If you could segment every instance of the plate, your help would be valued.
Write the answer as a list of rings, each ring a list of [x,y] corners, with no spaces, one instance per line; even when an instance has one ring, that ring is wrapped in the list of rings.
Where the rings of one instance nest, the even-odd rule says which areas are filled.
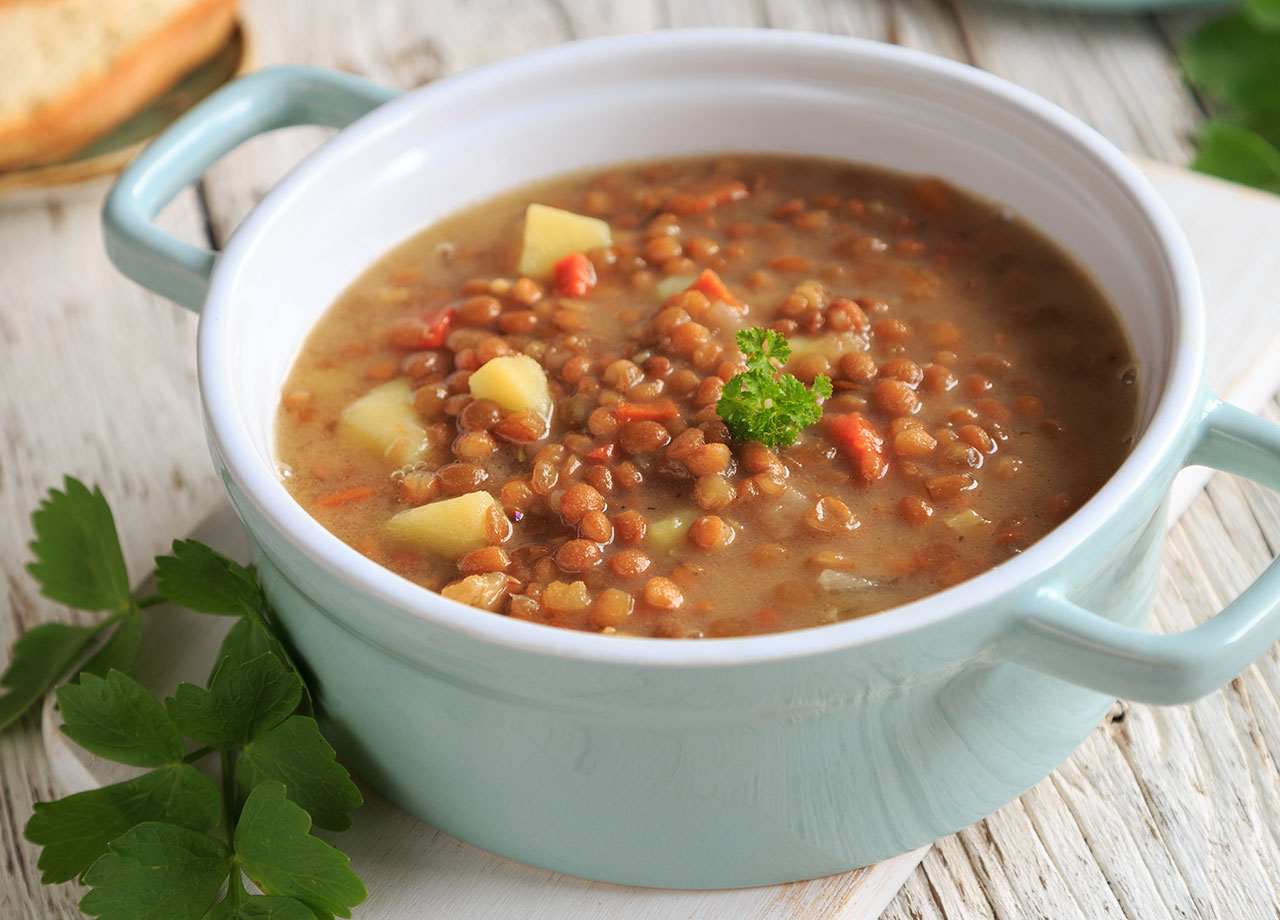
[[[238,21],[228,40],[213,56],[189,72],[165,93],[126,121],[67,159],[54,164],[13,171],[0,171],[0,207],[40,204],[70,196],[96,194],[105,190],[108,179],[118,173],[147,142],[197,103],[230,80],[247,72],[252,66],[252,45],[243,21]]]

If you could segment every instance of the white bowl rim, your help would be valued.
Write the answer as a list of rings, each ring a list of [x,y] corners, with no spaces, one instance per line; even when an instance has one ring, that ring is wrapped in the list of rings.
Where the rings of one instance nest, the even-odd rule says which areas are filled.
[[[690,29],[598,38],[559,45],[496,62],[427,85],[382,105],[306,158],[272,189],[238,227],[215,263],[204,305],[198,343],[200,393],[210,436],[230,475],[262,516],[313,562],[351,586],[400,611],[468,637],[516,651],[612,665],[674,668],[745,665],[825,654],[913,632],[991,602],[1041,578],[1085,542],[1167,461],[1202,398],[1204,319],[1198,276],[1190,247],[1170,210],[1135,164],[1085,123],[1032,92],[984,71],[934,55],[876,41],[817,33],[759,29]],[[547,626],[483,612],[443,598],[364,557],[321,526],[288,494],[275,470],[261,461],[236,411],[231,378],[232,323],[216,322],[234,303],[228,295],[237,268],[277,203],[286,200],[354,146],[363,134],[383,128],[412,112],[419,98],[441,93],[464,93],[474,85],[513,80],[544,65],[577,66],[668,47],[704,47],[748,52],[760,47],[840,52],[923,70],[1013,108],[1070,141],[1122,187],[1160,245],[1173,294],[1173,346],[1166,380],[1149,424],[1120,468],[1088,502],[1026,551],[961,584],[876,614],[809,629],[734,638],[676,640],[609,636]]]

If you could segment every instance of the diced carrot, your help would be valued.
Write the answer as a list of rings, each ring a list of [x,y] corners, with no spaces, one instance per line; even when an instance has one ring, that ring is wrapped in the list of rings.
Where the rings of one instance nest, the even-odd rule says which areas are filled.
[[[615,415],[620,422],[626,422],[640,420],[656,420],[660,421],[670,419],[679,415],[679,410],[675,403],[668,399],[660,399],[655,401],[646,403],[622,402],[615,407]]]
[[[689,287],[688,290],[697,290],[707,296],[708,300],[712,302],[721,301],[730,305],[737,305],[742,302],[731,294],[716,272],[710,269],[705,269]]]
[[[594,265],[584,253],[571,253],[555,263],[553,267],[553,290],[557,295],[579,298],[587,296],[594,289],[597,280]]]
[[[829,433],[832,440],[853,462],[856,474],[866,483],[876,482],[888,472],[884,438],[860,412],[834,416],[830,423]]]
[[[585,459],[590,462],[602,463],[611,462],[616,456],[618,446],[617,442],[611,442],[597,447],[585,454]]]
[[[329,508],[351,503],[365,499],[373,495],[373,488],[366,486],[356,486],[331,493],[322,497],[315,502],[317,507]]]

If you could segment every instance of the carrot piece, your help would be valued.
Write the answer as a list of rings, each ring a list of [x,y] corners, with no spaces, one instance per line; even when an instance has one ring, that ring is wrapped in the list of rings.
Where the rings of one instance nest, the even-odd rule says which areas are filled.
[[[553,267],[553,290],[558,295],[581,298],[587,296],[595,287],[597,280],[593,263],[582,253],[571,253],[555,263]]]
[[[322,497],[315,502],[317,507],[330,508],[362,500],[372,496],[374,490],[368,486],[356,486],[331,493]]]
[[[676,417],[680,413],[678,408],[670,399],[660,399],[653,402],[644,403],[622,402],[615,407],[615,415],[620,422],[626,422],[640,420],[656,420],[661,421]]]
[[[595,448],[587,453],[584,458],[590,462],[603,463],[610,462],[615,458],[618,446],[617,442],[611,442]]]
[[[856,473],[866,483],[876,482],[888,472],[884,438],[860,412],[834,416],[830,424],[829,433],[831,438],[842,451],[848,455],[854,464]]]
[[[706,268],[689,287],[688,290],[697,290],[707,296],[708,300],[712,302],[721,301],[730,305],[737,305],[742,302],[731,293],[715,271]]]

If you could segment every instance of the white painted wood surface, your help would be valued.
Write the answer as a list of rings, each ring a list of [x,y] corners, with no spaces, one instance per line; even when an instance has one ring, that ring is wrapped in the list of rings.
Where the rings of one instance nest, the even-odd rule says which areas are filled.
[[[882,916],[896,920],[1275,917],[1280,895],[1280,659],[1275,650],[1225,689],[1190,707],[1163,709],[1119,704],[1075,756],[1055,774],[996,815],[938,843]],[[0,561],[7,582],[8,615],[0,616],[0,647],[38,621],[73,616],[35,596],[23,572],[29,511],[65,471],[102,484],[116,509],[131,570],[141,575],[151,557],[215,505],[218,488],[205,455],[194,382],[193,318],[130,285],[109,268],[100,248],[96,201],[75,197],[60,204],[0,212]],[[1184,163],[1197,102],[1179,81],[1167,37],[1187,31],[1187,17],[1089,17],[949,0],[438,0],[245,0],[265,62],[298,61],[353,70],[406,87],[529,48],[579,37],[670,26],[773,26],[818,29],[894,41],[976,63],[1029,87],[1083,117],[1129,153]],[[1171,532],[1156,613],[1157,629],[1185,629],[1237,593],[1280,547],[1280,499],[1220,475]],[[1265,339],[1253,329],[1276,329],[1280,283],[1263,252],[1277,225],[1270,199],[1253,199],[1246,218],[1194,206],[1193,179],[1156,172],[1157,183],[1174,201],[1201,256],[1211,320],[1238,316],[1239,342],[1221,349],[1228,358]],[[59,920],[76,916],[74,887],[41,888],[33,848],[19,837],[33,801],[57,795],[34,717],[0,739],[0,919]],[[209,172],[197,195],[185,194],[164,217],[167,227],[200,240],[206,225],[221,240],[274,179],[323,135],[303,128],[254,142]],[[1277,387],[1267,362],[1257,362],[1253,395]],[[1244,289],[1252,292],[1238,315],[1227,310]],[[445,917],[427,903],[420,915]]]

